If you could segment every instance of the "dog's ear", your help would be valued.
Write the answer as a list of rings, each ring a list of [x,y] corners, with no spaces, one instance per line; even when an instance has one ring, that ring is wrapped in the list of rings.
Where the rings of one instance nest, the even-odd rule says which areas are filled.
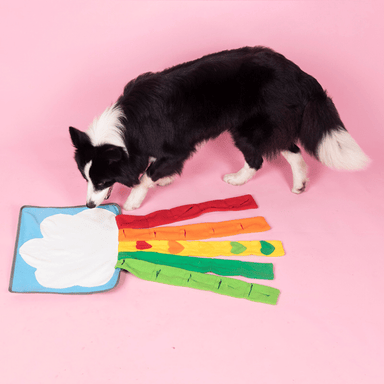
[[[79,149],[80,148],[86,145],[90,145],[91,143],[89,137],[86,133],[79,130],[73,127],[69,127],[69,130],[72,142],[75,148]]]
[[[123,149],[118,147],[111,147],[106,150],[105,154],[109,164],[110,165],[113,163],[120,161],[123,155]]]

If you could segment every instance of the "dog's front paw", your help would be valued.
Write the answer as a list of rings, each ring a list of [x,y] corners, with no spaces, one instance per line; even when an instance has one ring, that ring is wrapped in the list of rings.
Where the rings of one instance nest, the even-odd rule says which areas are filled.
[[[244,184],[248,181],[255,175],[257,169],[251,168],[246,162],[242,169],[240,169],[237,173],[233,173],[225,175],[222,179],[227,183],[235,186],[239,186]]]
[[[304,192],[306,190],[307,184],[309,180],[308,179],[304,179],[299,185],[293,186],[292,191],[292,192],[296,194],[300,194]]]
[[[127,200],[123,207],[124,210],[129,211],[137,209],[140,207],[141,203],[133,202],[129,202]]]
[[[143,201],[144,197],[140,195],[139,195],[133,190],[126,201],[123,207],[125,209],[123,210],[129,211],[137,209],[140,207]]]
[[[239,177],[239,174],[237,173],[232,173],[224,176],[223,179],[225,182],[231,185],[238,186],[245,184],[248,180],[243,177]]]
[[[175,177],[176,176],[169,176],[158,180],[156,183],[157,185],[162,186],[166,186],[170,184],[174,181]]]

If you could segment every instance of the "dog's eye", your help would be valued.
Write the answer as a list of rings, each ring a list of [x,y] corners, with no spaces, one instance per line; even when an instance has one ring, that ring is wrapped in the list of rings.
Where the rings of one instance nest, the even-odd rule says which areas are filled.
[[[101,189],[103,189],[104,185],[105,184],[101,182],[96,184],[96,188]]]

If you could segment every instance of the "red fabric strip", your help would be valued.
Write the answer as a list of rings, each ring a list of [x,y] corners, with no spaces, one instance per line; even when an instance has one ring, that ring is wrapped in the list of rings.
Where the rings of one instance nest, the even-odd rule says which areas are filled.
[[[237,197],[220,200],[216,200],[195,204],[186,205],[166,210],[160,210],[144,216],[128,215],[116,215],[116,221],[119,229],[128,228],[138,229],[149,228],[189,219],[197,217],[205,213],[216,211],[235,211],[259,208],[251,195],[245,195]]]

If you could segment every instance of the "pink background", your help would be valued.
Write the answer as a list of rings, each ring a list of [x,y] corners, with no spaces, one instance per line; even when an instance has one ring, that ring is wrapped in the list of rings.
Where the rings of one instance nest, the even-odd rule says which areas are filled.
[[[222,383],[383,383],[384,342],[383,299],[383,136],[384,44],[383,4],[377,1],[321,1],[207,2],[52,1],[2,1],[0,17],[2,139],[1,143],[1,225],[0,305],[1,309],[0,380],[5,383]],[[85,130],[94,117],[115,101],[127,81],[146,71],[155,71],[217,51],[246,45],[267,45],[282,53],[317,78],[332,96],[347,128],[374,162],[366,172],[341,173],[330,170],[307,156],[311,181],[308,191],[299,197],[290,192],[292,181],[288,164],[280,158],[264,165],[255,178],[243,187],[231,187],[220,180],[224,173],[238,171],[244,160],[225,135],[207,145],[187,163],[183,176],[170,186],[151,191],[137,215],[178,205],[251,193],[260,206],[255,214],[265,216],[272,227],[262,238],[282,240],[287,252],[285,257],[273,260],[277,279],[266,283],[282,291],[278,306],[260,304],[199,291],[146,282],[126,273],[117,288],[107,293],[85,296],[70,296],[8,293],[8,289],[19,210],[22,205],[67,206],[85,204],[86,185],[76,168],[68,132],[69,124]],[[223,220],[253,216],[255,212],[209,214],[193,222]],[[109,201],[123,204],[129,190],[118,185]],[[250,235],[245,239],[260,239],[259,235]]]

